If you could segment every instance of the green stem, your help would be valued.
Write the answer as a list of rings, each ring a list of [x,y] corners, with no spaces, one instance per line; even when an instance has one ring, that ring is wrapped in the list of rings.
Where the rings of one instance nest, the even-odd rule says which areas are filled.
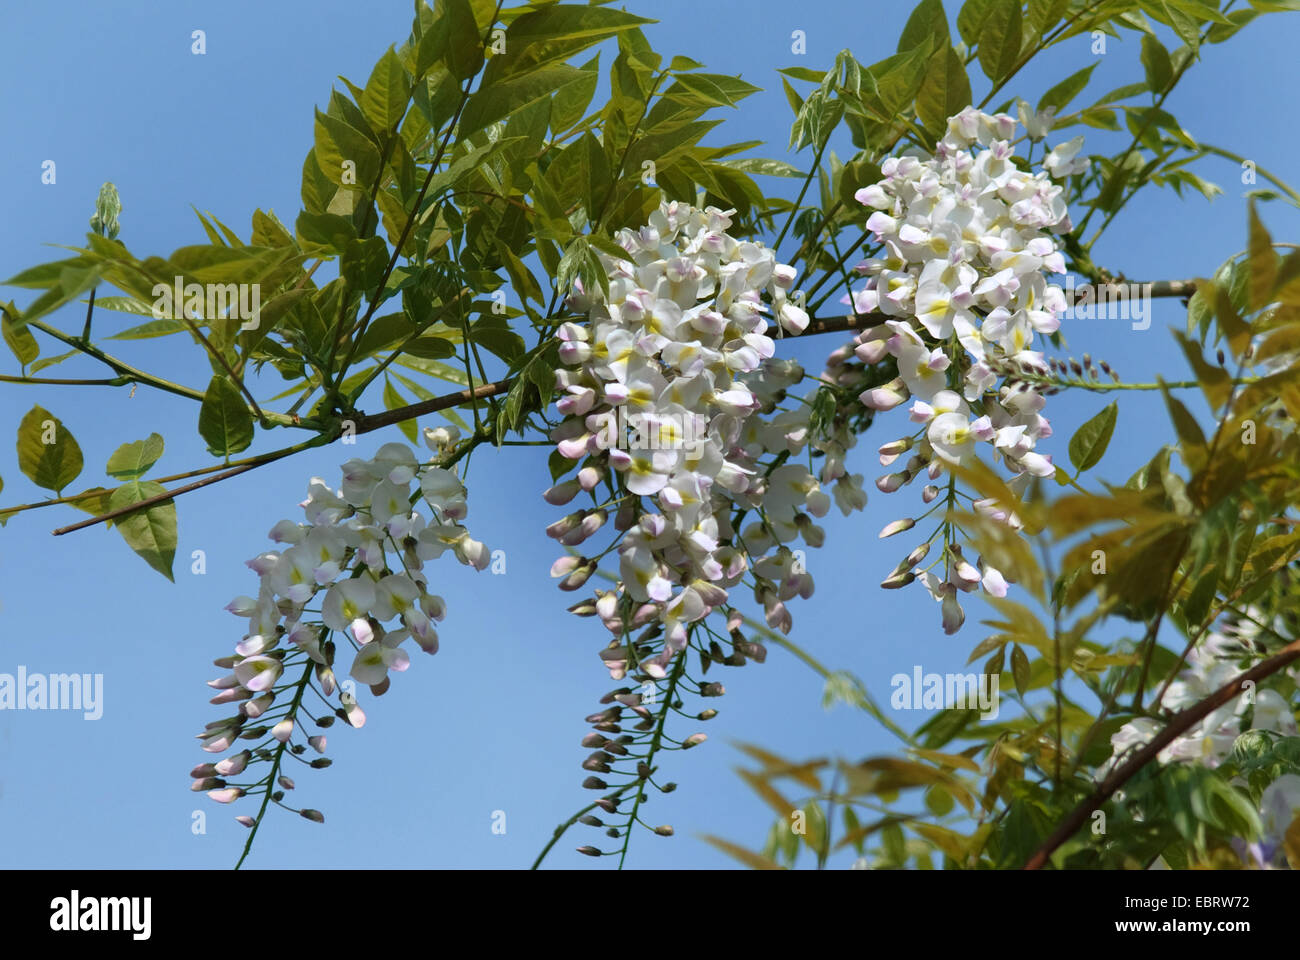
[[[668,681],[663,701],[663,706],[648,750],[643,761],[653,774],[653,760],[662,743],[666,722],[678,684],[684,672],[688,653],[688,649],[684,649],[676,655],[673,671]],[[645,796],[646,781],[638,777],[634,784],[638,788],[624,834],[624,840],[619,859],[618,869],[622,869],[630,843],[630,839],[637,822],[637,814]]]
[[[269,803],[284,754],[290,740],[287,739],[276,748],[271,770],[267,777],[262,803],[242,853],[234,869],[239,870],[250,853],[254,840],[263,820],[264,814]],[[304,672],[297,684],[295,695],[289,709],[289,713],[295,713],[300,705],[303,694],[309,683],[314,663],[309,657],[305,663]],[[322,628],[320,640],[324,641],[329,633],[328,628]]]

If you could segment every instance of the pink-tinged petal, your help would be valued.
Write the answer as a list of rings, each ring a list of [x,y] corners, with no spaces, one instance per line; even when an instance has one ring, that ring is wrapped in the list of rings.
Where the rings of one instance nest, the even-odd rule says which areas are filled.
[[[224,777],[235,776],[242,772],[251,758],[251,751],[244,750],[240,753],[216,763],[214,769],[217,774]]]
[[[1003,575],[995,568],[989,567],[985,571],[982,581],[983,588],[992,596],[1000,598],[1007,596],[1008,587]]]

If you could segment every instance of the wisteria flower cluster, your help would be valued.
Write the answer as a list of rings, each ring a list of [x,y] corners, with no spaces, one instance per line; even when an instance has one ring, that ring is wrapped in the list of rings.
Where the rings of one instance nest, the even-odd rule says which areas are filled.
[[[1014,117],[967,108],[952,118],[933,155],[890,157],[881,166],[882,180],[858,190],[856,200],[875,210],[866,222],[881,250],[856,268],[869,278],[863,288],[844,298],[858,314],[881,314],[890,319],[862,331],[851,345],[853,358],[870,366],[892,357],[899,374],[892,382],[863,391],[859,400],[870,409],[884,412],[911,400],[910,418],[921,430],[880,447],[880,462],[887,467],[911,451],[902,468],[878,478],[877,488],[892,493],[926,473],[923,501],[931,504],[941,493],[935,482],[949,464],[968,464],[982,442],[1013,472],[1012,489],[1055,472],[1050,457],[1036,452],[1037,441],[1052,435],[1041,391],[1013,377],[1016,371],[1047,371],[1041,352],[1031,349],[1036,335],[1056,332],[1067,301],[1061,288],[1047,282],[1046,275],[1065,273],[1065,263],[1054,236],[1072,229],[1060,180],[1087,165],[1076,156],[1082,138],[1051,150],[1036,173],[1023,172],[1013,159]],[[942,557],[947,575],[940,577],[915,567],[928,550],[929,541],[906,559],[883,585],[896,588],[919,578],[942,605],[944,630],[955,633],[965,619],[956,595],[982,587],[993,596],[1005,596],[1007,582],[999,570],[963,558],[958,547],[948,543]],[[832,353],[826,378],[844,383],[849,350]],[[990,501],[976,501],[975,508],[1014,524],[1016,518],[997,511]],[[904,518],[885,527],[882,538],[911,528],[916,521]]]
[[[788,295],[796,274],[763,245],[728,236],[733,211],[705,210],[674,202],[663,204],[640,231],[621,230],[617,238],[628,258],[601,257],[609,279],[609,297],[578,291],[569,303],[588,314],[588,324],[566,323],[560,328],[562,370],[556,375],[564,421],[551,434],[562,457],[581,463],[577,476],[548,490],[547,500],[559,505],[606,482],[612,499],[559,520],[547,532],[566,546],[578,547],[602,527],[614,506],[622,593],[634,607],[629,618],[620,614],[617,591],[599,595],[595,610],[614,634],[654,620],[662,623],[668,639],[662,651],[638,666],[651,676],[662,677],[671,657],[686,646],[687,627],[721,605],[755,559],[760,595],[769,623],[789,630],[784,600],[812,592],[811,578],[786,545],[798,537],[816,546],[822,535],[810,518],[824,516],[832,500],[806,466],[788,461],[768,471],[760,461],[767,452],[798,453],[809,441],[807,413],[755,422],[804,371],[796,364],[774,361],[768,314],[792,335],[807,328],[808,314]],[[580,588],[595,569],[597,560],[565,555],[552,571],[567,589]],[[842,453],[821,476],[848,484],[840,502],[861,504],[864,498],[844,475]],[[761,518],[738,537],[730,515],[736,506]],[[619,660],[610,666],[619,676],[629,665]]]
[[[443,598],[430,592],[423,565],[449,551],[462,563],[481,570],[489,564],[490,552],[461,525],[467,514],[466,491],[454,470],[418,460],[415,451],[403,443],[386,443],[369,460],[351,459],[343,464],[341,488],[333,489],[314,477],[302,506],[306,523],[282,520],[271,529],[269,538],[285,547],[258,555],[247,563],[260,579],[257,597],[239,596],[226,608],[249,623],[233,654],[213,661],[230,672],[208,684],[218,692],[212,704],[238,704],[236,714],[208,724],[199,738],[208,754],[226,753],[241,739],[255,744],[223,759],[194,767],[192,788],[226,804],[259,789],[279,804],[293,779],[279,774],[283,756],[326,751],[326,735],[306,728],[309,717],[319,729],[331,726],[336,716],[355,728],[364,725],[365,714],[353,691],[358,682],[378,697],[389,689],[391,672],[405,672],[411,661],[404,644],[408,639],[428,655],[438,652],[437,624],[446,614]],[[449,427],[424,431],[429,447],[441,457],[454,447],[459,431]],[[354,649],[347,681],[335,676],[336,634]],[[240,775],[257,762],[271,763],[271,772],[259,781],[240,783]],[[303,698],[309,690],[331,710],[318,718]],[[321,820],[318,810],[297,810],[308,819]],[[258,819],[241,815],[237,820],[251,829]],[[308,765],[319,768],[330,764],[320,756]],[[302,671],[286,680],[283,674],[296,666]],[[419,511],[421,502],[430,509],[429,518]]]

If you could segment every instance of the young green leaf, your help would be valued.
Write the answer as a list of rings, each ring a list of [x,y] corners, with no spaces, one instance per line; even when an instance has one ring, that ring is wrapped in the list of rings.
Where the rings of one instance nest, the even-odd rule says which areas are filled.
[[[996,83],[1009,74],[1019,58],[1022,40],[1022,13],[1020,0],[994,0],[981,28],[977,50],[979,62],[986,75]]]
[[[1095,466],[1103,456],[1111,438],[1117,419],[1117,404],[1112,402],[1099,413],[1081,426],[1071,439],[1068,446],[1068,452],[1071,463],[1081,472]]]
[[[1148,85],[1152,93],[1157,96],[1163,93],[1172,79],[1173,71],[1168,51],[1153,35],[1145,34],[1142,38],[1142,45],[1140,58],[1145,70]]]
[[[962,60],[951,46],[940,49],[931,57],[921,89],[917,95],[916,106],[918,114],[928,130],[941,134],[946,130],[947,119],[971,103],[971,88]]]
[[[122,445],[110,456],[105,468],[108,475],[121,480],[134,480],[139,478],[153,466],[164,452],[164,439],[159,433],[151,433],[146,439]]]
[[[174,501],[168,500],[117,518],[116,525],[127,545],[151,566],[170,580],[174,580],[172,569],[177,542],[177,515]],[[167,492],[165,488],[156,482],[131,480],[114,490],[109,500],[109,510],[117,510]]]
[[[40,406],[34,406],[20,421],[17,438],[17,452],[19,467],[26,476],[39,486],[59,493],[78,477],[84,465],[82,451],[70,431],[52,414]]]
[[[23,367],[37,359],[39,355],[39,345],[25,324],[19,324],[20,314],[11,302],[7,304],[0,304],[0,327],[2,327],[3,338]]]
[[[252,413],[247,407],[239,390],[226,376],[220,375],[212,377],[200,409],[199,422],[199,433],[207,443],[211,455],[223,457],[244,450],[251,444],[254,434]]]
[[[1091,73],[1098,64],[1094,63],[1072,74],[1046,91],[1040,99],[1036,108],[1039,112],[1051,107],[1058,113],[1074,99],[1086,86],[1089,81]]]
[[[1017,690],[1023,697],[1027,691],[1030,680],[1030,664],[1027,656],[1018,644],[1013,644],[1010,659],[1013,678]]]
[[[410,96],[410,85],[404,68],[391,45],[374,68],[359,101],[360,107],[366,119],[375,131],[385,133],[395,131],[406,111]]]

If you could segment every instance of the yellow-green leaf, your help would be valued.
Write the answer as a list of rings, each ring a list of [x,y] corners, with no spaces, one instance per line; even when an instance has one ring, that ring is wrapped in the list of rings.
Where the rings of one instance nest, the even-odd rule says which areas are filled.
[[[122,445],[110,456],[106,466],[106,474],[121,480],[134,480],[143,475],[164,453],[164,439],[159,433],[151,433],[146,439]]]
[[[1278,273],[1278,256],[1273,247],[1270,235],[1258,217],[1253,198],[1249,207],[1249,301],[1252,309],[1258,310],[1270,302]]]
[[[764,870],[780,870],[784,868],[772,860],[759,854],[712,835],[704,835],[703,839],[712,845],[740,862],[753,869]]]
[[[39,486],[59,493],[79,475],[84,465],[82,451],[70,431],[52,414],[40,406],[34,406],[20,421],[17,439],[17,451],[19,467],[26,476]]]

